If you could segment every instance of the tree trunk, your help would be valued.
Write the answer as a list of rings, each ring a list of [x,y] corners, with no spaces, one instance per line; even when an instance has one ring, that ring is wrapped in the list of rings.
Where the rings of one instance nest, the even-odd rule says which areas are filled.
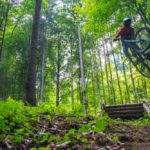
[[[84,108],[84,114],[87,114],[88,113],[87,106],[86,93],[85,89],[85,85],[84,70],[83,61],[82,46],[81,36],[80,29],[80,21],[78,24],[78,35],[79,49],[80,64],[81,79],[82,89],[82,97]]]
[[[103,48],[104,56],[105,66],[106,80],[107,90],[108,96],[109,101],[110,99],[110,87],[109,78],[107,64],[106,53],[104,45],[104,42],[103,44]],[[107,102],[106,103],[107,105]]]
[[[110,59],[108,50],[108,46],[107,45],[105,40],[105,42],[106,48],[104,45],[104,48],[106,52],[106,57],[108,61],[108,65],[110,73],[110,82],[111,88],[113,99],[113,104],[116,104],[116,97],[113,83],[112,72],[110,63]]]
[[[145,79],[145,77],[143,81],[143,85],[144,89],[143,87],[144,91],[144,95],[146,99],[147,97],[147,85]]]
[[[57,57],[57,71],[56,75],[57,73],[56,77],[57,75],[56,79],[57,77],[56,82],[56,107],[60,106],[59,105],[60,99],[60,92],[59,94],[60,90],[59,88],[60,78],[60,42],[58,39],[58,44]]]
[[[43,22],[43,26],[42,39],[42,63],[41,74],[40,89],[40,100],[43,100],[44,90],[44,82],[45,68],[45,56],[46,42],[46,31],[45,30],[47,29],[44,28],[44,24]]]
[[[121,53],[121,46],[119,42],[119,44],[120,52],[122,64],[123,68],[123,72],[125,81],[126,90],[127,94],[127,99],[129,100],[126,100],[126,104],[128,101],[130,104],[130,96],[128,84],[127,79],[125,68],[125,65],[123,61],[123,57]]]
[[[132,70],[131,62],[129,62],[130,74],[132,85],[133,89],[133,93],[134,97],[136,103],[138,103],[138,99],[136,89],[134,80]]]
[[[115,68],[117,79],[118,86],[121,100],[122,105],[123,104],[123,100],[122,91],[121,89],[119,76],[118,71],[116,60],[114,53],[112,53],[113,58],[115,66]],[[111,43],[110,41],[111,49],[113,49],[112,41]]]
[[[6,29],[8,20],[8,15],[10,8],[10,3],[8,0],[8,2],[5,15],[2,17],[4,17],[2,21],[2,25],[4,20],[5,22],[4,23],[4,27],[1,28],[3,28],[2,33],[2,37],[0,45],[0,59],[1,59],[3,48],[5,36]]]
[[[96,78],[96,76],[95,69],[96,71],[95,66],[95,60],[96,60],[93,48],[91,51],[92,60],[91,58],[91,69],[89,70],[91,70],[92,84],[93,95],[94,105],[94,112],[96,115],[96,108],[97,110],[96,101],[96,80],[95,82]]]
[[[74,84],[73,86],[74,82],[74,81],[73,77],[74,79],[73,74],[73,40],[71,35],[70,42],[70,53],[71,57],[70,55],[71,59],[71,97],[72,105],[72,109],[74,109]]]
[[[134,0],[132,1],[133,5],[133,7],[134,5],[136,9],[138,14],[140,15],[141,19],[145,26],[148,26],[146,24],[150,25],[150,22],[145,13],[146,8],[145,11],[142,7],[142,5],[137,3],[136,0]],[[147,3],[144,4],[147,5]]]
[[[98,51],[99,63],[101,76],[101,80],[103,92],[103,96],[104,102],[103,100],[104,104],[106,104],[106,97],[104,83],[104,79],[103,75],[104,77],[103,71],[101,57],[100,52],[100,48]]]
[[[30,49],[29,62],[27,78],[26,89],[26,101],[33,106],[36,106],[37,105],[36,96],[36,61],[37,53],[38,37],[39,25],[40,17],[40,13],[42,2],[42,0],[36,0],[35,13],[33,20],[32,33],[31,45]]]

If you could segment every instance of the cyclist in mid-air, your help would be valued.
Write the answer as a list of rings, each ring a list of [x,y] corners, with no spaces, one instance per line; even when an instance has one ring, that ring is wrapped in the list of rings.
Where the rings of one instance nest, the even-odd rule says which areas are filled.
[[[134,34],[134,30],[131,26],[131,21],[133,21],[129,18],[125,18],[123,21],[123,24],[124,26],[120,28],[120,29],[117,33],[113,40],[113,41],[117,41],[119,38],[120,37],[121,37],[122,47],[123,45],[123,50],[127,58],[130,58],[128,51],[128,48],[133,49],[133,55],[135,55],[134,50],[136,48],[137,48],[136,44],[135,44],[128,42],[124,41],[127,40],[133,40],[135,35]]]

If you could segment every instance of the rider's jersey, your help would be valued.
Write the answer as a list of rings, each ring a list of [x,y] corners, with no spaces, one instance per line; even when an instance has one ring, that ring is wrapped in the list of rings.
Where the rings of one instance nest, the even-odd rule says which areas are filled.
[[[127,27],[122,27],[118,32],[115,37],[115,39],[118,39],[121,35],[121,39],[124,40],[128,40],[133,38],[134,36],[134,29],[131,27],[125,28]]]

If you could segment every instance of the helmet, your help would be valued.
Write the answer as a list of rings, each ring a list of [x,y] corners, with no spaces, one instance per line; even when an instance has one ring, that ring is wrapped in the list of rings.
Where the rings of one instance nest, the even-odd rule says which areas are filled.
[[[131,18],[125,18],[124,17],[123,22],[131,22]]]

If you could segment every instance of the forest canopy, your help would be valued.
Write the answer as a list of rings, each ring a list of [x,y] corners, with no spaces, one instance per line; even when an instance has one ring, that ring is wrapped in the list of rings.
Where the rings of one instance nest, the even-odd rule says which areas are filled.
[[[141,75],[125,56],[119,43],[121,42],[112,43],[112,41],[117,31],[123,24],[123,20],[126,16],[132,19],[132,25],[135,29],[135,31],[144,26],[149,26],[149,13],[150,2],[146,0],[129,0],[131,1],[113,0],[108,1],[102,0],[84,0],[80,1],[74,0],[43,0],[41,3],[41,9],[39,9],[39,22],[35,19],[37,7],[38,1],[22,0],[1,0],[0,15],[0,22],[1,32],[0,30],[1,41],[0,52],[1,56],[0,69],[1,73],[0,78],[0,99],[5,99],[9,97],[16,99],[22,99],[35,106],[40,100],[48,101],[56,106],[63,105],[75,106],[80,104],[90,111],[95,112],[99,111],[100,105],[104,103],[109,105],[113,104],[130,103],[139,102],[150,97],[149,93],[149,79]],[[33,47],[35,48],[34,55],[31,60],[31,52]],[[30,79],[29,75],[29,71],[35,71],[32,75],[33,79]],[[37,30],[32,26],[37,24]],[[36,45],[33,46],[35,38],[36,37]],[[35,96],[29,97],[28,93]],[[28,78],[31,81],[27,84]],[[33,33],[38,33],[35,37]],[[34,103],[31,102],[33,99]]]

